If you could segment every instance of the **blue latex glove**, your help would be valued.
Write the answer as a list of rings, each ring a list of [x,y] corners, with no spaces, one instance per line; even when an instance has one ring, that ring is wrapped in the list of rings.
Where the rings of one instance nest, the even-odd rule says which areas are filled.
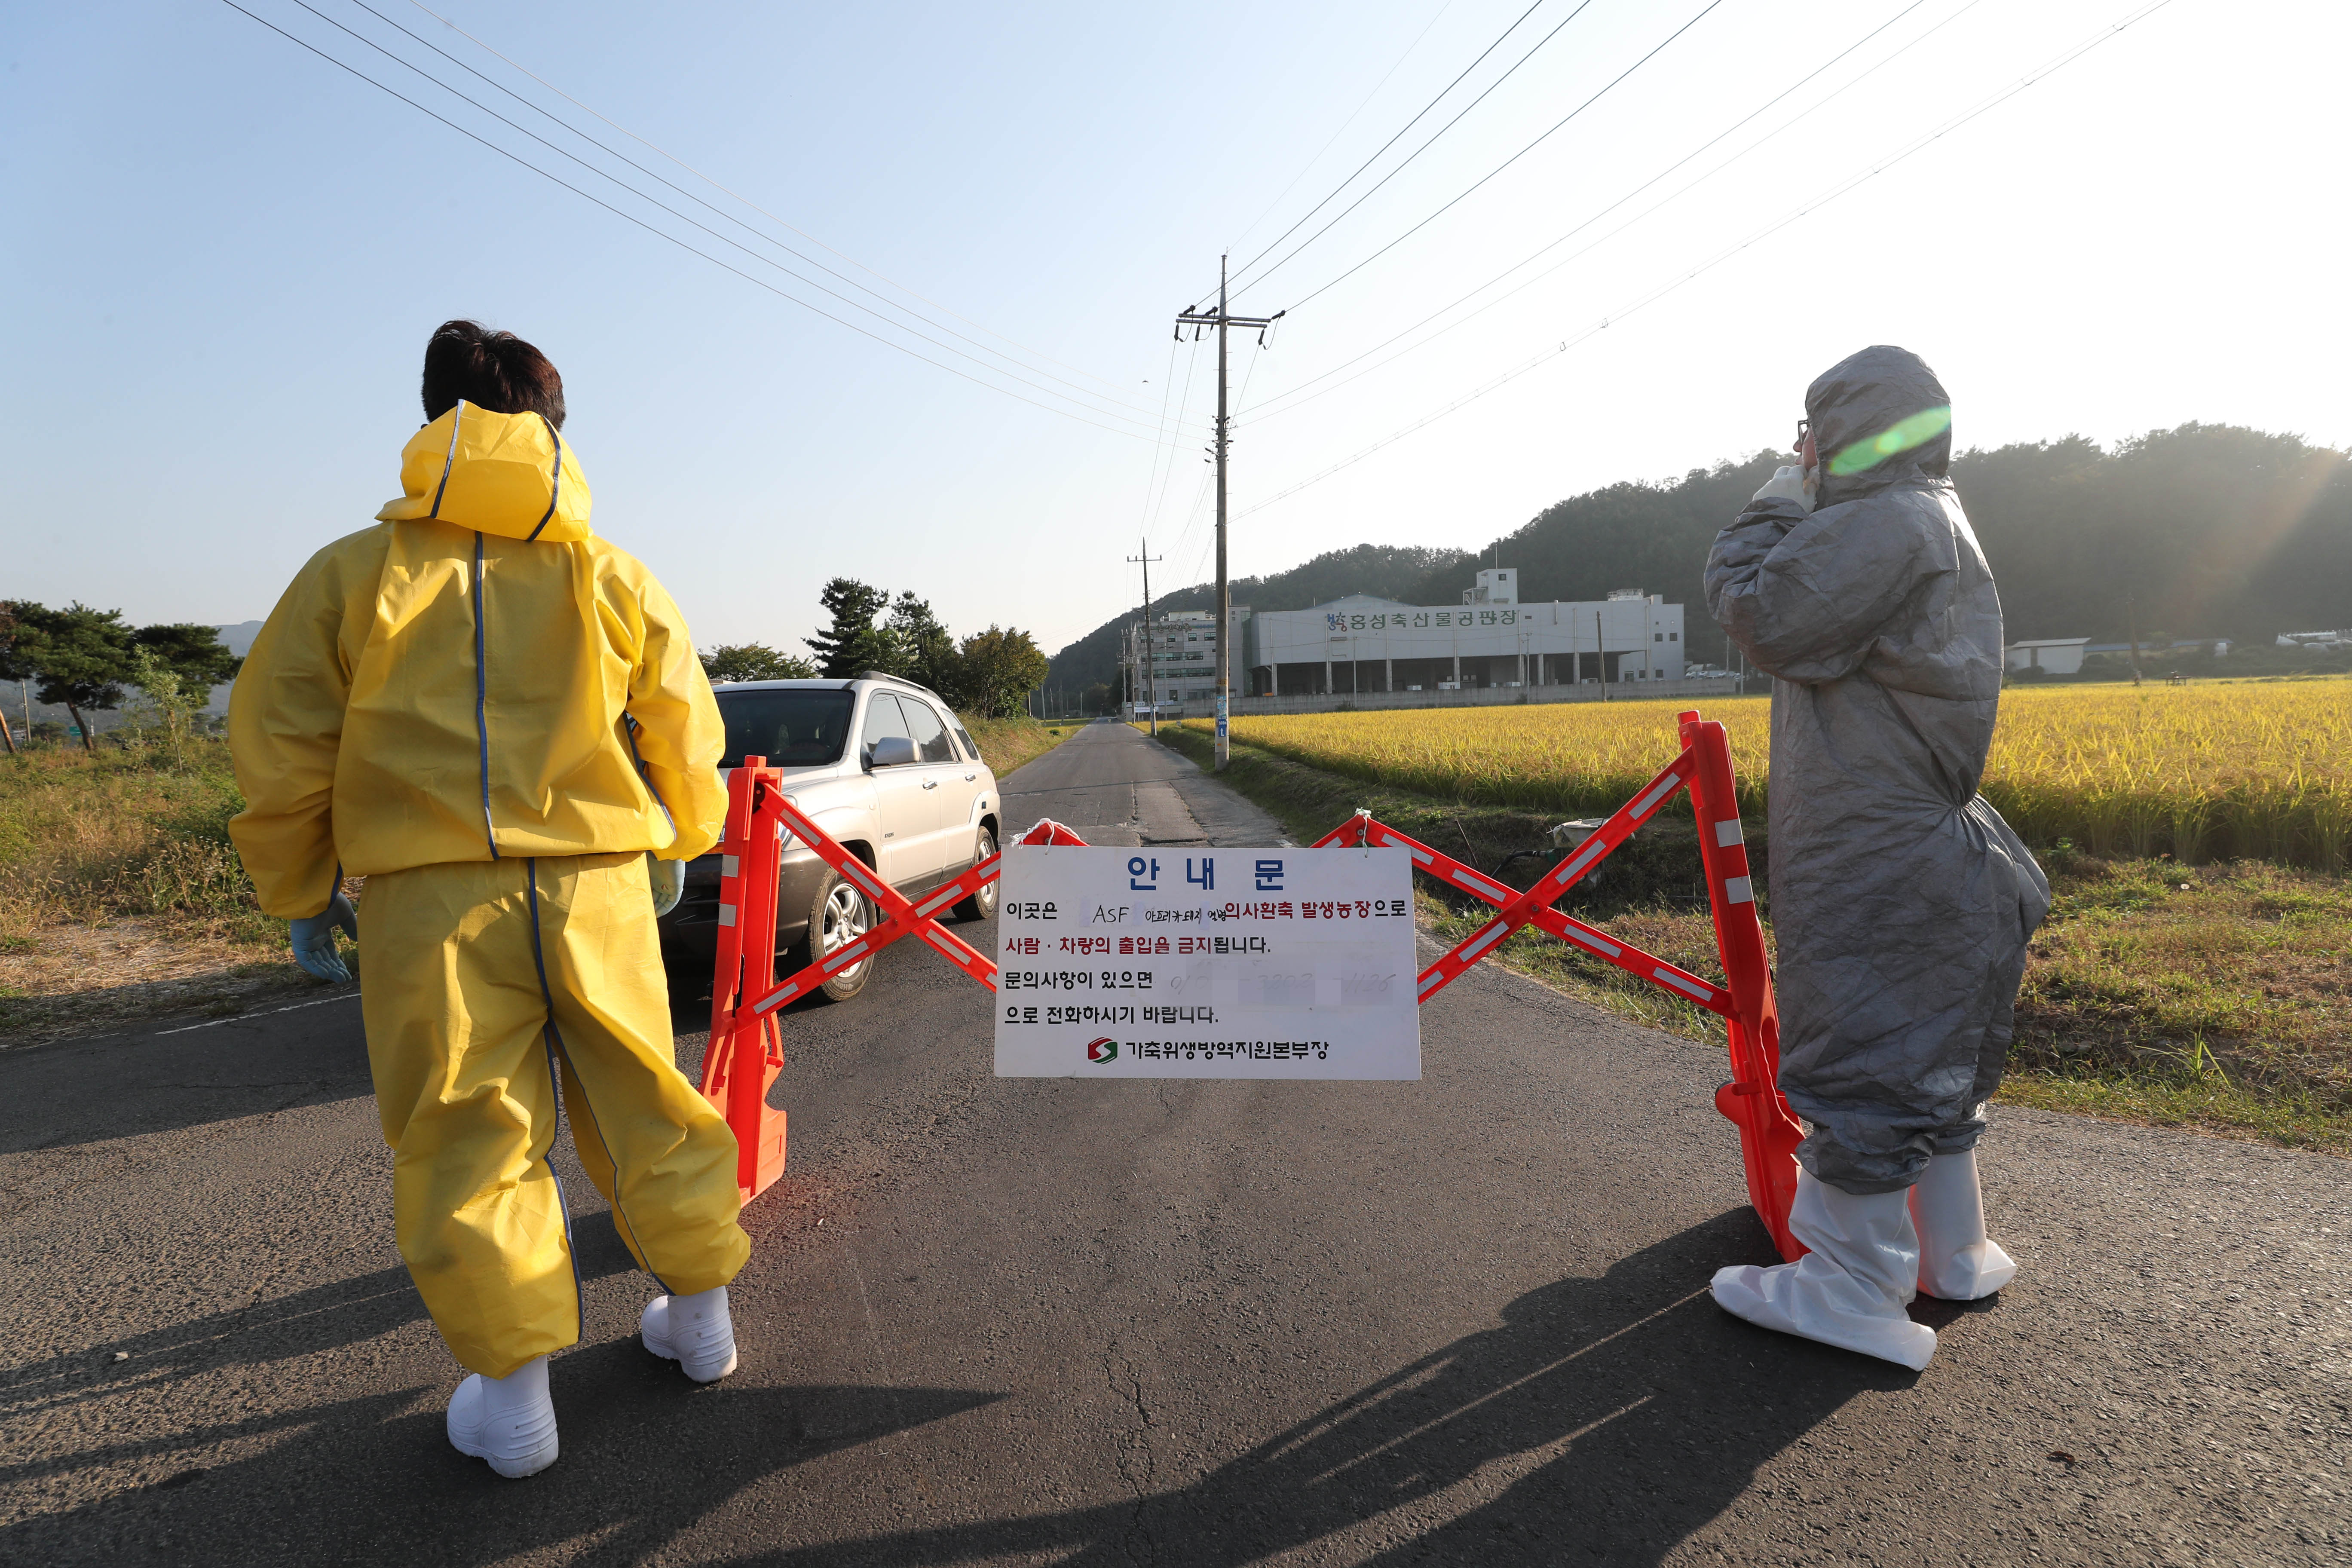
[[[294,919],[289,925],[293,960],[306,972],[325,982],[342,983],[352,980],[351,973],[338,953],[333,932],[340,927],[356,943],[360,935],[356,910],[340,889],[334,893],[326,910],[317,916]]]

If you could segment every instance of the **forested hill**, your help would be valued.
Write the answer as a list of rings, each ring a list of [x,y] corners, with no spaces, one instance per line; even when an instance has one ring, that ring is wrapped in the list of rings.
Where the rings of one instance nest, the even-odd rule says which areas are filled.
[[[1965,452],[1954,459],[1954,481],[1999,582],[2009,639],[2086,636],[2096,641],[2146,640],[2219,637],[2267,641],[2278,632],[2352,626],[2352,458],[2295,437],[2225,426],[2190,425],[2127,440],[2107,451],[2082,437]],[[1300,609],[1353,592],[1429,605],[1456,604],[1482,562],[1518,567],[1522,600],[1598,599],[1615,588],[1640,588],[1693,606],[1685,630],[1693,659],[1721,660],[1724,643],[1705,612],[1701,577],[1713,538],[1783,458],[1765,453],[1664,482],[1627,481],[1559,501],[1515,531],[1472,549],[1360,546],[1323,555],[1288,572],[1234,582],[1234,603],[1268,610]],[[1118,679],[1118,638],[1139,613],[1132,605],[1055,656],[1049,686],[1075,704],[1080,691]],[[1156,596],[1154,609],[1211,609],[1213,583]]]

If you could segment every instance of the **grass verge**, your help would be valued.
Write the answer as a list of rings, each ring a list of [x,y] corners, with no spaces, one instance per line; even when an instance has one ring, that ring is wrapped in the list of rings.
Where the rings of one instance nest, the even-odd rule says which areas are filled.
[[[2001,1101],[2352,1155],[2352,878],[2247,860],[2186,868],[2168,859],[2117,860],[2082,856],[2063,845],[2044,858],[2054,891],[2053,915],[2033,942],[2018,1011],[2018,1037]],[[1323,835],[1357,807],[1515,886],[1527,886],[1553,864],[1547,814],[1452,802],[1332,774],[1236,741],[1225,781],[1272,814],[1303,844]],[[1661,819],[1611,857],[1599,877],[1573,889],[1561,906],[1698,973],[1720,972],[1690,823]],[[1721,1040],[1719,1019],[1538,932],[1522,931],[1496,951],[1495,960],[1620,1016],[1688,1039]],[[1483,924],[1487,909],[1424,879],[1419,896],[1424,923],[1440,941],[1454,942]],[[1207,733],[1162,726],[1162,742],[1207,766],[1213,744]],[[1759,832],[1748,843],[1760,872],[1769,847]]]
[[[1048,723],[1027,718],[985,720],[959,716],[982,752],[982,759],[1000,780],[1075,734],[1083,721]]]
[[[285,956],[285,924],[263,915],[227,836],[226,822],[241,806],[223,740],[196,736],[176,751],[136,744],[102,750],[94,757],[61,745],[37,745],[0,762],[0,1045],[19,1045],[157,1011],[240,1007],[252,994],[312,984]]]

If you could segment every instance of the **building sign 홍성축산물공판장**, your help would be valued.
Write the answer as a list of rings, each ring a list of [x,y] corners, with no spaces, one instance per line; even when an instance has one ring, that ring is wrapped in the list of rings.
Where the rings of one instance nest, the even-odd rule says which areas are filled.
[[[1401,848],[1149,849],[1011,845],[1004,847],[999,906],[995,1069],[998,1076],[1254,1079],[1419,1079],[1420,1030],[1410,856]]]

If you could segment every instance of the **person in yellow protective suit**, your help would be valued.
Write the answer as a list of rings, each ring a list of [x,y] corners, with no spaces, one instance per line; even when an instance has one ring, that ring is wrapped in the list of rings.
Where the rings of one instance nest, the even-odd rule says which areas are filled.
[[[454,321],[426,348],[424,426],[402,453],[402,492],[369,528],[330,543],[303,566],[252,647],[230,702],[231,748],[247,807],[229,826],[266,912],[294,920],[297,954],[315,973],[338,971],[332,927],[354,925],[340,878],[366,877],[363,1016],[383,1128],[392,1149],[398,1247],[446,1344],[469,1372],[448,1407],[450,1440],[509,1477],[535,1473],[558,1453],[545,1358],[580,1337],[580,1300],[565,1205],[548,1157],[568,1105],[579,1153],[632,1254],[666,1292],[646,1311],[645,1343],[707,1383],[736,1365],[725,1288],[746,1259],[732,1132],[677,1068],[649,876],[709,850],[723,823],[722,723],[679,610],[645,566],[589,531],[590,493],[561,430],[561,377],[529,343]]]

